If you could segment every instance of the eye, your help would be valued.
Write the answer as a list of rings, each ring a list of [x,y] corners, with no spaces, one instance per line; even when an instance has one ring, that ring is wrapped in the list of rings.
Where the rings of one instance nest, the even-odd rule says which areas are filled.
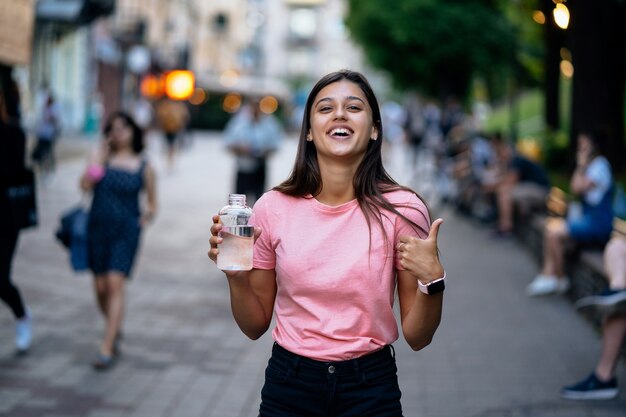
[[[360,111],[361,109],[362,108],[358,105],[354,104],[347,106],[348,110],[355,111]]]
[[[332,107],[330,106],[323,106],[318,108],[318,111],[323,112],[327,112],[332,110]]]

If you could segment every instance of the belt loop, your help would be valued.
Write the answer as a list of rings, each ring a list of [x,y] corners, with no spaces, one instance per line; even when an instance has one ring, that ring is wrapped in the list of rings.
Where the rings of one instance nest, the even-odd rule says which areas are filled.
[[[356,375],[360,374],[359,373],[359,359],[357,358],[353,360],[352,359],[353,368]]]
[[[395,347],[394,349],[393,345],[389,344],[391,345],[387,345],[390,347],[392,358],[396,359],[395,358]]]
[[[293,368],[293,376],[296,377],[297,377],[299,369],[300,362],[300,358],[301,359],[299,355],[296,355],[294,359]]]

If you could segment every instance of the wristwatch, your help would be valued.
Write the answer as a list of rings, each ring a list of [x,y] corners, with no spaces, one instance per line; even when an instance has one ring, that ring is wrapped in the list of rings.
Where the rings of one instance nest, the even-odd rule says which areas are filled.
[[[445,284],[446,274],[444,270],[444,276],[435,280],[431,281],[426,284],[424,284],[418,280],[418,286],[420,291],[425,294],[429,295],[433,295],[443,291],[445,288]]]

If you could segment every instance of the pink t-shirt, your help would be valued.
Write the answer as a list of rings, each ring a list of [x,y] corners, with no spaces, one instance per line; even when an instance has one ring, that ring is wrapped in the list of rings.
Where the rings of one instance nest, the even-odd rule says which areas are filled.
[[[331,361],[351,359],[374,351],[398,339],[398,330],[393,310],[397,265],[396,248],[400,235],[419,235],[410,225],[394,214],[383,212],[383,225],[388,238],[386,242],[377,221],[371,220],[371,232],[356,200],[337,206],[328,206],[312,198],[290,197],[274,190],[262,195],[254,207],[253,223],[264,230],[254,245],[254,268],[276,270],[277,294],[274,309],[277,322],[272,334],[275,341],[287,350],[312,359]],[[400,212],[418,224],[425,230],[429,230],[430,220],[426,207],[416,195],[406,191],[395,191],[384,195],[391,203],[411,206],[418,210],[397,207]]]

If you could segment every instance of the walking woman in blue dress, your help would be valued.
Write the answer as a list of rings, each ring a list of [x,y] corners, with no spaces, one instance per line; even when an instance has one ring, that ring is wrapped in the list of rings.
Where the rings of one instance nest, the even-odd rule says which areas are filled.
[[[105,332],[96,359],[92,365],[96,370],[107,370],[113,365],[118,353],[117,345],[125,308],[125,285],[130,276],[139,244],[141,231],[154,217],[157,206],[154,171],[142,154],[144,145],[142,131],[127,113],[117,112],[110,116],[104,128],[104,140],[102,148],[88,166],[81,179],[81,188],[86,191],[92,191],[93,195],[88,226],[88,247],[90,268],[94,275],[94,285],[98,306],[105,320]],[[141,199],[145,194],[145,205]]]

